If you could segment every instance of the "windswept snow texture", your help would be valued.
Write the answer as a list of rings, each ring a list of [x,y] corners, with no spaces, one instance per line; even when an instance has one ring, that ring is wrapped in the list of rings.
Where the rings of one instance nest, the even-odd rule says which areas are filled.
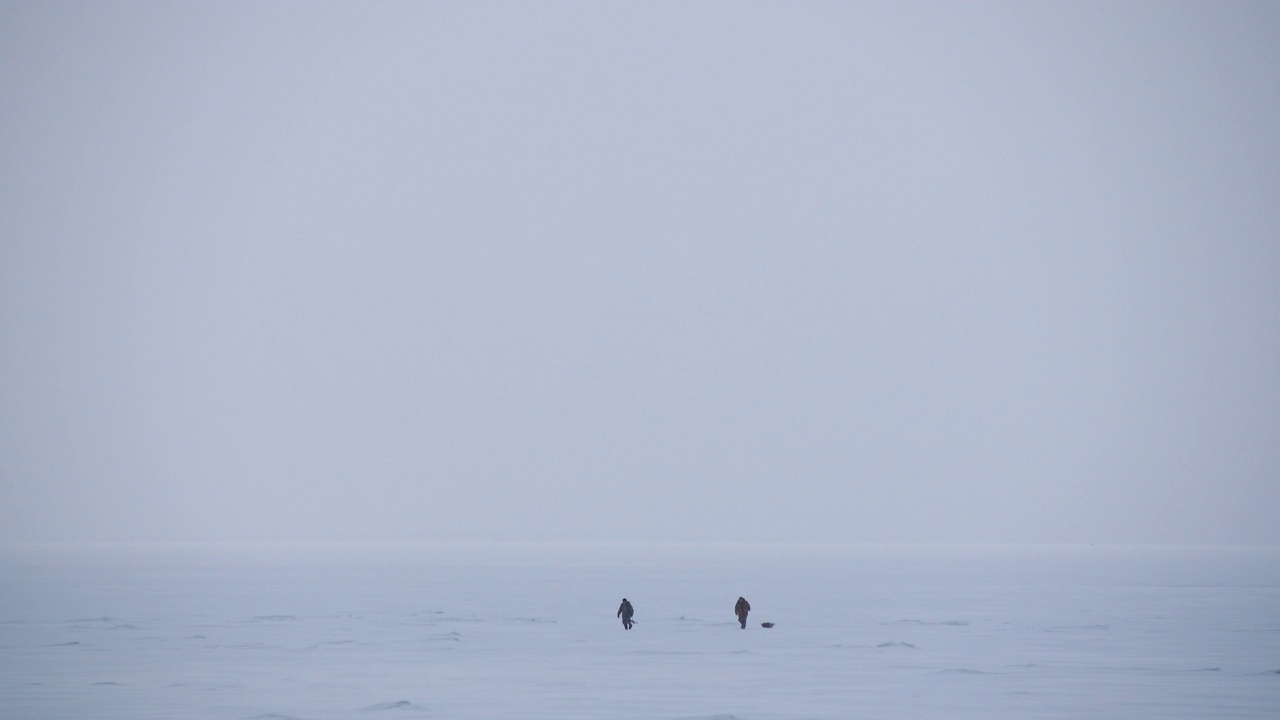
[[[256,720],[534,718],[738,719],[807,718],[1280,718],[1280,549],[705,547],[518,547],[514,546],[265,548],[41,548],[0,546],[0,716],[12,720],[52,718],[207,718]],[[624,595],[636,606],[636,627],[626,632],[614,613]],[[752,622],[742,631],[732,613],[739,594],[752,602]]]

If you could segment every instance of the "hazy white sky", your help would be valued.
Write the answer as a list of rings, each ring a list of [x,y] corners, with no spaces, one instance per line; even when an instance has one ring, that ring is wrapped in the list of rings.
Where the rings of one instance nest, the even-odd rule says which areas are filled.
[[[1268,2],[1112,3],[90,3],[0,3],[0,540],[678,540],[1005,542],[1280,542],[1280,5]]]

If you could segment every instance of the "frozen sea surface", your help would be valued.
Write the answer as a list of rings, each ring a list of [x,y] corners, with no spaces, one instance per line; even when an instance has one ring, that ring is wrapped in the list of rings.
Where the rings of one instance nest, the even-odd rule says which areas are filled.
[[[0,716],[7,719],[228,718],[236,720],[470,718],[634,718],[679,720],[809,718],[1280,718],[1280,550],[1272,548],[1124,548],[663,546],[659,547],[495,546],[230,547],[0,547]],[[623,595],[636,606],[636,627],[625,632],[614,614]],[[754,606],[747,630],[739,629],[731,609],[740,594]]]

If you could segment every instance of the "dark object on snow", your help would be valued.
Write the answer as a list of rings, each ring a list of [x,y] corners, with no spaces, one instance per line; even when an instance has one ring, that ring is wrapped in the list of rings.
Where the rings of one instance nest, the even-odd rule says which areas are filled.
[[[761,623],[761,626],[765,628],[773,628],[775,625],[775,623],[769,622],[768,622]]]
[[[625,629],[630,630],[633,624],[632,619],[634,612],[633,607],[627,599],[623,598],[622,602],[619,608],[616,616],[621,618]]]
[[[742,630],[746,628],[747,617],[750,610],[750,604],[742,597],[739,598],[735,606],[735,613],[741,625]]]

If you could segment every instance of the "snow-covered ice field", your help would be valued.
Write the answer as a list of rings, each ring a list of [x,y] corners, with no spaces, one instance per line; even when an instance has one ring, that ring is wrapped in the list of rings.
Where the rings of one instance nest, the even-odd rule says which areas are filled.
[[[313,546],[0,547],[0,716],[8,720],[160,718],[302,719],[499,718],[1043,718],[1280,718],[1280,550],[1251,548],[621,546]],[[624,595],[636,605],[636,627],[625,632],[614,614]],[[738,627],[731,609],[740,594],[754,606],[747,631]]]

